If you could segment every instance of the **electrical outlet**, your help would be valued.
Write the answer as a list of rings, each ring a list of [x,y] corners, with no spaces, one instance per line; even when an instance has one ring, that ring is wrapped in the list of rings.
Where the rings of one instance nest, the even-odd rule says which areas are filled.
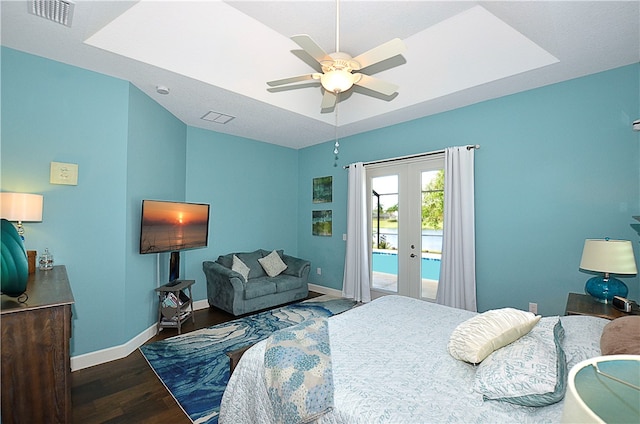
[[[347,239],[347,234],[343,234],[342,237],[343,241],[346,241]]]
[[[537,315],[538,307],[537,303],[529,303],[529,312],[530,312]]]
[[[317,273],[317,275],[321,275],[321,269],[319,266],[316,271]]]

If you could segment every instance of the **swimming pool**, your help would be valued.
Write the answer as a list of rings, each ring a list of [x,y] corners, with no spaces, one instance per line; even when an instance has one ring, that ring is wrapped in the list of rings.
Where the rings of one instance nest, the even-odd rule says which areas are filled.
[[[374,272],[379,272],[397,275],[398,273],[398,267],[397,254],[388,252],[378,251],[374,251],[372,255],[372,268]],[[434,258],[422,257],[421,276],[424,279],[439,280],[440,270],[440,259]]]

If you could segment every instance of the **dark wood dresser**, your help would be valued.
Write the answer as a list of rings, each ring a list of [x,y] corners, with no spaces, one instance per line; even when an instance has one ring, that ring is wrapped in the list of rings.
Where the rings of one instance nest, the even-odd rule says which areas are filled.
[[[70,348],[72,305],[74,301],[65,266],[56,266],[47,272],[38,270],[29,276],[27,287],[28,300],[24,303],[19,303],[13,298],[2,295],[0,309],[1,347],[1,392],[2,423],[68,423],[72,422],[71,390]]]

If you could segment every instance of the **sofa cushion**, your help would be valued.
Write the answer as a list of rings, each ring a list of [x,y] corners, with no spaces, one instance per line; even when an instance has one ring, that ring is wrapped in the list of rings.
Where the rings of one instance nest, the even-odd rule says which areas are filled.
[[[251,269],[235,255],[233,255],[233,259],[232,270],[236,272],[237,272],[243,276],[245,282],[247,282],[249,277],[248,277],[250,270]]]
[[[262,249],[260,249],[261,253],[262,253],[262,257],[265,257],[271,253],[273,252]],[[275,250],[280,258],[284,260],[283,258],[284,256],[284,250],[280,249],[281,250]]]
[[[263,258],[259,258],[258,261],[261,265],[269,277],[275,277],[282,273],[287,267],[287,266],[282,260],[275,250]]]
[[[261,250],[257,250],[253,252],[236,253],[236,256],[250,268],[249,276],[249,280],[256,278],[267,276],[264,270],[258,261],[263,255]]]
[[[253,299],[259,297],[276,293],[276,283],[268,277],[265,276],[249,280],[245,285],[245,292],[244,294],[245,300]]]
[[[272,280],[276,285],[276,291],[279,293],[300,288],[303,284],[303,281],[301,278],[284,274],[280,274],[278,277]]]
[[[223,266],[227,268],[232,269],[233,263],[233,256],[235,256],[234,252],[229,254],[225,255],[220,255],[216,261],[217,262]]]
[[[229,269],[233,269],[233,257],[236,256],[250,269],[248,279],[262,277],[267,275],[257,260],[265,255],[265,250],[259,249],[253,252],[248,252],[232,253],[219,256],[216,262]]]

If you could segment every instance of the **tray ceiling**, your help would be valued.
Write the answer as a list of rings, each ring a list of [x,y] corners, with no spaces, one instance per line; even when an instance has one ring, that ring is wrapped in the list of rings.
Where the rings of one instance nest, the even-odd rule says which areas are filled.
[[[398,92],[392,99],[377,97],[359,86],[341,96],[336,110],[323,113],[320,108],[322,92],[318,82],[267,90],[266,81],[315,72],[314,63],[289,37],[296,34],[308,34],[328,53],[335,51],[335,1],[75,1],[70,28],[28,13],[28,1],[1,1],[2,45],[130,81],[188,125],[298,149],[333,139],[336,132],[342,137],[383,127],[490,99],[626,65],[640,61],[640,2],[556,2],[358,1],[342,0],[340,10],[340,49],[354,56],[399,36],[407,46],[407,53],[367,69],[372,76],[400,85]],[[221,120],[200,119],[212,113],[234,118]],[[169,88],[169,94],[158,94],[157,85]]]

